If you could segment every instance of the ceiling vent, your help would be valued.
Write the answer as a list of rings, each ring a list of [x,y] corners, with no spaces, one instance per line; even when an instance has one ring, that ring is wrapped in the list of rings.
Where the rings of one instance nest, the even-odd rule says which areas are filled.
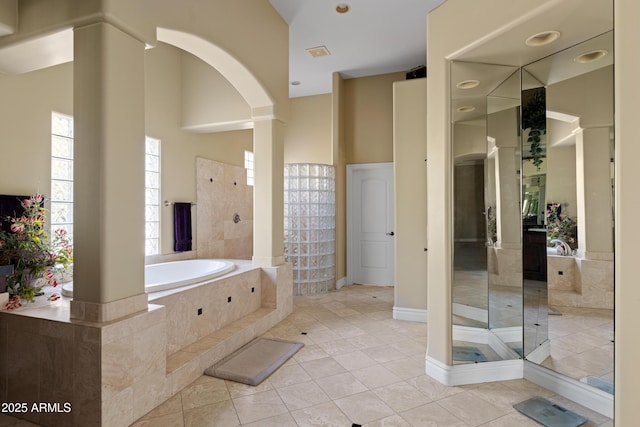
[[[319,47],[307,48],[306,51],[314,58],[322,57],[330,55],[330,53],[326,47],[324,46],[317,46]]]

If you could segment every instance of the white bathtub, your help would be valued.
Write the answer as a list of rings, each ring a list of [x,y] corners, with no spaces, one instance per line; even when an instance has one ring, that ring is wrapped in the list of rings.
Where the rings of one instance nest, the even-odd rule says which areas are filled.
[[[154,264],[145,265],[145,292],[148,293],[171,289],[180,287],[204,281],[231,272],[235,267],[234,261],[217,259],[192,259],[190,260],[176,261]]]
[[[191,260],[174,261],[155,264],[150,264],[145,266],[145,293],[151,293],[176,288],[205,281],[225,274],[235,269],[234,261],[219,259],[189,259]],[[73,281],[62,285],[62,295],[72,297],[73,295]]]

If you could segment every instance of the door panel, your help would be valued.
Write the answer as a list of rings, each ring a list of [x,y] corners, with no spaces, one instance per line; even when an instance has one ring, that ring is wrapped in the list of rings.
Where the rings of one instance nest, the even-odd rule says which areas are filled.
[[[348,181],[348,234],[348,275],[350,283],[393,285],[394,276],[393,191],[393,163],[382,163],[381,164],[349,165],[347,169]]]

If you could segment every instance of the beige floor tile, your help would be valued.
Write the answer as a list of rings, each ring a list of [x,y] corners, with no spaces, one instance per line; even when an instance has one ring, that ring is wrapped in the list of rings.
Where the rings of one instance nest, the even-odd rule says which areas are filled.
[[[377,362],[382,364],[383,363],[401,359],[405,357],[405,354],[404,354],[392,347],[387,344],[381,346],[370,348],[362,350],[363,352]]]
[[[138,421],[131,425],[130,427],[184,427],[183,417],[183,413],[181,410],[180,412],[162,415],[158,417],[150,418],[145,418]],[[18,424],[6,424],[8,426],[15,426]],[[0,424],[4,426],[4,424]]]
[[[328,354],[332,356],[336,355],[341,354],[349,353],[358,350],[348,339],[343,338],[338,340],[326,341],[317,345],[324,350]]]
[[[368,388],[355,378],[352,374],[348,372],[318,379],[315,381],[331,399],[337,399],[351,395],[363,392],[368,390]]]
[[[412,426],[437,427],[441,426],[454,427],[468,427],[466,424],[435,402],[432,402],[400,413],[399,415]]]
[[[333,358],[347,370],[352,371],[375,365],[378,363],[371,358],[362,351],[355,351],[350,353],[333,356]]]
[[[482,425],[482,427],[516,427],[514,426],[523,427],[538,427],[541,425],[518,412],[514,412],[491,421]]]
[[[429,398],[413,386],[406,382],[399,382],[382,387],[374,389],[373,392],[388,405],[397,412],[400,412],[432,402]]]
[[[244,396],[252,395],[258,393],[270,390],[274,389],[272,385],[269,381],[264,381],[257,386],[252,386],[232,381],[225,381],[227,388],[232,399]]]
[[[337,406],[346,414],[353,423],[362,424],[388,417],[396,413],[388,405],[371,391],[361,393],[345,397],[334,401]]]
[[[346,415],[332,402],[329,402],[295,411],[291,413],[299,427],[343,427],[348,426],[352,423]]]
[[[298,425],[290,413],[280,415],[260,420],[253,423],[243,424],[244,427],[298,427]]]
[[[182,397],[180,393],[178,393],[151,411],[139,420],[142,420],[161,417],[167,415],[178,413],[182,414],[183,409],[182,404]]]
[[[288,412],[287,408],[274,389],[267,391],[261,392],[233,399],[233,404],[240,420],[244,424],[286,413]]]
[[[425,374],[424,357],[422,357],[418,360],[408,357],[404,357],[404,358],[384,363],[382,365],[400,378],[404,380]]]
[[[278,394],[287,407],[289,411],[293,411],[316,405],[321,403],[328,402],[330,399],[324,391],[313,381],[310,381],[301,383],[282,388],[277,389]]]
[[[361,382],[370,389],[376,388],[401,381],[401,378],[396,375],[383,366],[381,365],[374,365],[372,366],[353,371],[352,374]]]
[[[400,416],[396,414],[379,420],[373,421],[364,425],[364,427],[413,427]]]
[[[478,397],[472,394],[470,390],[439,400],[438,404],[450,412],[470,426],[478,426],[484,423],[497,419],[511,411],[511,409],[506,410],[486,401],[481,404],[478,403]]]
[[[224,380],[204,375],[181,391],[183,410],[186,410],[227,400],[231,398]]]
[[[228,427],[239,426],[240,422],[236,413],[234,406],[230,400],[198,407],[190,410],[185,410],[184,415],[184,427]]]
[[[311,377],[315,379],[333,375],[341,373],[346,372],[345,368],[337,362],[331,357],[327,357],[323,358],[306,362],[302,362],[301,365],[304,369]]]
[[[287,365],[285,365],[280,368],[269,377],[268,380],[274,388],[280,388],[304,382],[311,380],[311,377],[306,372],[298,363]]]

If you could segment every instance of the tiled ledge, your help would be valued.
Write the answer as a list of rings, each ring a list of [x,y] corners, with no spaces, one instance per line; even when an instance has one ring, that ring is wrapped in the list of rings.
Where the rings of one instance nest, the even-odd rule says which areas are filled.
[[[174,394],[186,386],[199,376],[209,367],[260,335],[264,334],[278,319],[279,314],[276,309],[266,308],[262,308],[226,326],[215,332],[204,337],[192,344],[169,356],[166,363],[167,378],[171,383],[171,393]]]

